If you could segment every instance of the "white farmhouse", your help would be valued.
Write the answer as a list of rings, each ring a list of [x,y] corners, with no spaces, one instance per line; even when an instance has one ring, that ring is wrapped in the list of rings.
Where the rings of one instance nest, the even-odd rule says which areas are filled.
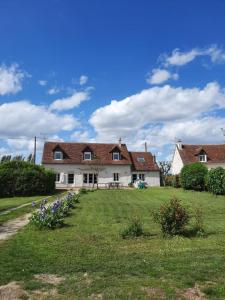
[[[175,147],[174,154],[173,154],[171,171],[173,175],[179,174],[183,166],[190,163],[199,162],[204,163],[208,169],[219,167],[219,166],[225,168],[225,145],[221,144],[199,145],[194,145],[184,144],[180,141],[178,141]]]
[[[142,180],[146,182],[147,186],[160,186],[160,172],[154,156],[149,152],[130,152],[127,150],[127,146],[119,141],[119,144],[93,143],[87,143],[45,142],[42,163],[47,168],[53,170],[56,174],[56,188],[62,188],[85,187],[93,187],[97,185],[100,187],[105,187],[116,183],[122,186],[128,186],[130,182],[134,182],[137,180]]]

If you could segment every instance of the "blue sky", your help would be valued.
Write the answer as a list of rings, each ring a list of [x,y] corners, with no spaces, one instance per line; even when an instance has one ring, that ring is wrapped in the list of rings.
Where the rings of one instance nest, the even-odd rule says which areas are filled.
[[[225,126],[225,1],[132,1],[74,0],[22,1],[0,0],[0,146],[0,155],[21,153],[25,155],[32,151],[32,138],[36,135],[52,140],[115,142],[121,136],[131,149],[140,150],[144,149],[143,144],[146,140],[150,150],[156,154],[159,159],[168,159],[176,137],[187,143],[221,143],[225,141],[220,128]],[[40,157],[44,140],[38,140],[38,149]]]

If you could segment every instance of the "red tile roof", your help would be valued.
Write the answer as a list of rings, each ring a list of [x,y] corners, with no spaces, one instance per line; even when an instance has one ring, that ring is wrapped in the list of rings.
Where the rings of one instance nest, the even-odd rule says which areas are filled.
[[[130,152],[131,159],[132,163],[132,171],[159,171],[159,168],[156,162],[155,161],[155,157],[149,152]],[[144,162],[139,161],[138,158],[144,158]]]
[[[98,165],[96,164],[107,165],[131,165],[131,161],[129,153],[125,144],[122,144],[120,149],[118,144],[89,143],[70,143],[58,142],[60,143],[54,142],[45,142],[42,160],[42,164],[83,164],[88,165],[92,164]],[[112,159],[112,148],[118,147],[120,150],[121,159],[117,161]],[[54,160],[53,154],[55,150],[61,150],[63,153],[63,160]],[[91,161],[83,160],[83,151],[92,151],[93,158]]]
[[[159,169],[157,163],[154,162],[154,158],[151,153],[147,152],[128,152],[126,144],[122,144],[120,148],[118,144],[92,143],[82,143],[50,142],[46,142],[44,145],[43,157],[42,158],[42,164],[70,164],[101,165],[131,165],[133,171],[158,171]],[[83,151],[92,151],[93,159],[89,161],[87,160],[83,160]],[[54,160],[54,150],[59,150],[63,152],[63,160]],[[112,154],[113,150],[120,151],[121,159],[117,161],[112,159]],[[136,159],[139,157],[143,157],[145,161],[141,162]]]
[[[179,152],[182,160],[185,164],[189,163],[198,162],[199,160],[198,156],[200,152],[205,152],[207,156],[207,163],[225,163],[225,145],[182,145],[182,149],[178,149]]]

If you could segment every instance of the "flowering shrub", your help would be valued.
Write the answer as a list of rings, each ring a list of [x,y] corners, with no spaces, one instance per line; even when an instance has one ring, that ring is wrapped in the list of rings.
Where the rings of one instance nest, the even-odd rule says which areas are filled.
[[[47,200],[45,198],[41,204],[38,210],[34,211],[30,219],[30,223],[34,225],[40,229],[45,228],[47,228],[52,229],[57,227],[63,225],[64,219],[65,217],[69,215],[70,210],[75,207],[75,203],[79,203],[79,196],[72,193],[68,193],[66,196],[61,199],[58,199],[50,205],[45,205],[47,204]],[[32,206],[36,206],[37,205],[33,202]]]

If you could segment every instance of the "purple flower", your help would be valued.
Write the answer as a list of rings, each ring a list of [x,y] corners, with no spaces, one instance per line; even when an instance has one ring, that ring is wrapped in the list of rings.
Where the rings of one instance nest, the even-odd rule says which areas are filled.
[[[35,207],[36,205],[35,201],[32,202],[32,207]]]

